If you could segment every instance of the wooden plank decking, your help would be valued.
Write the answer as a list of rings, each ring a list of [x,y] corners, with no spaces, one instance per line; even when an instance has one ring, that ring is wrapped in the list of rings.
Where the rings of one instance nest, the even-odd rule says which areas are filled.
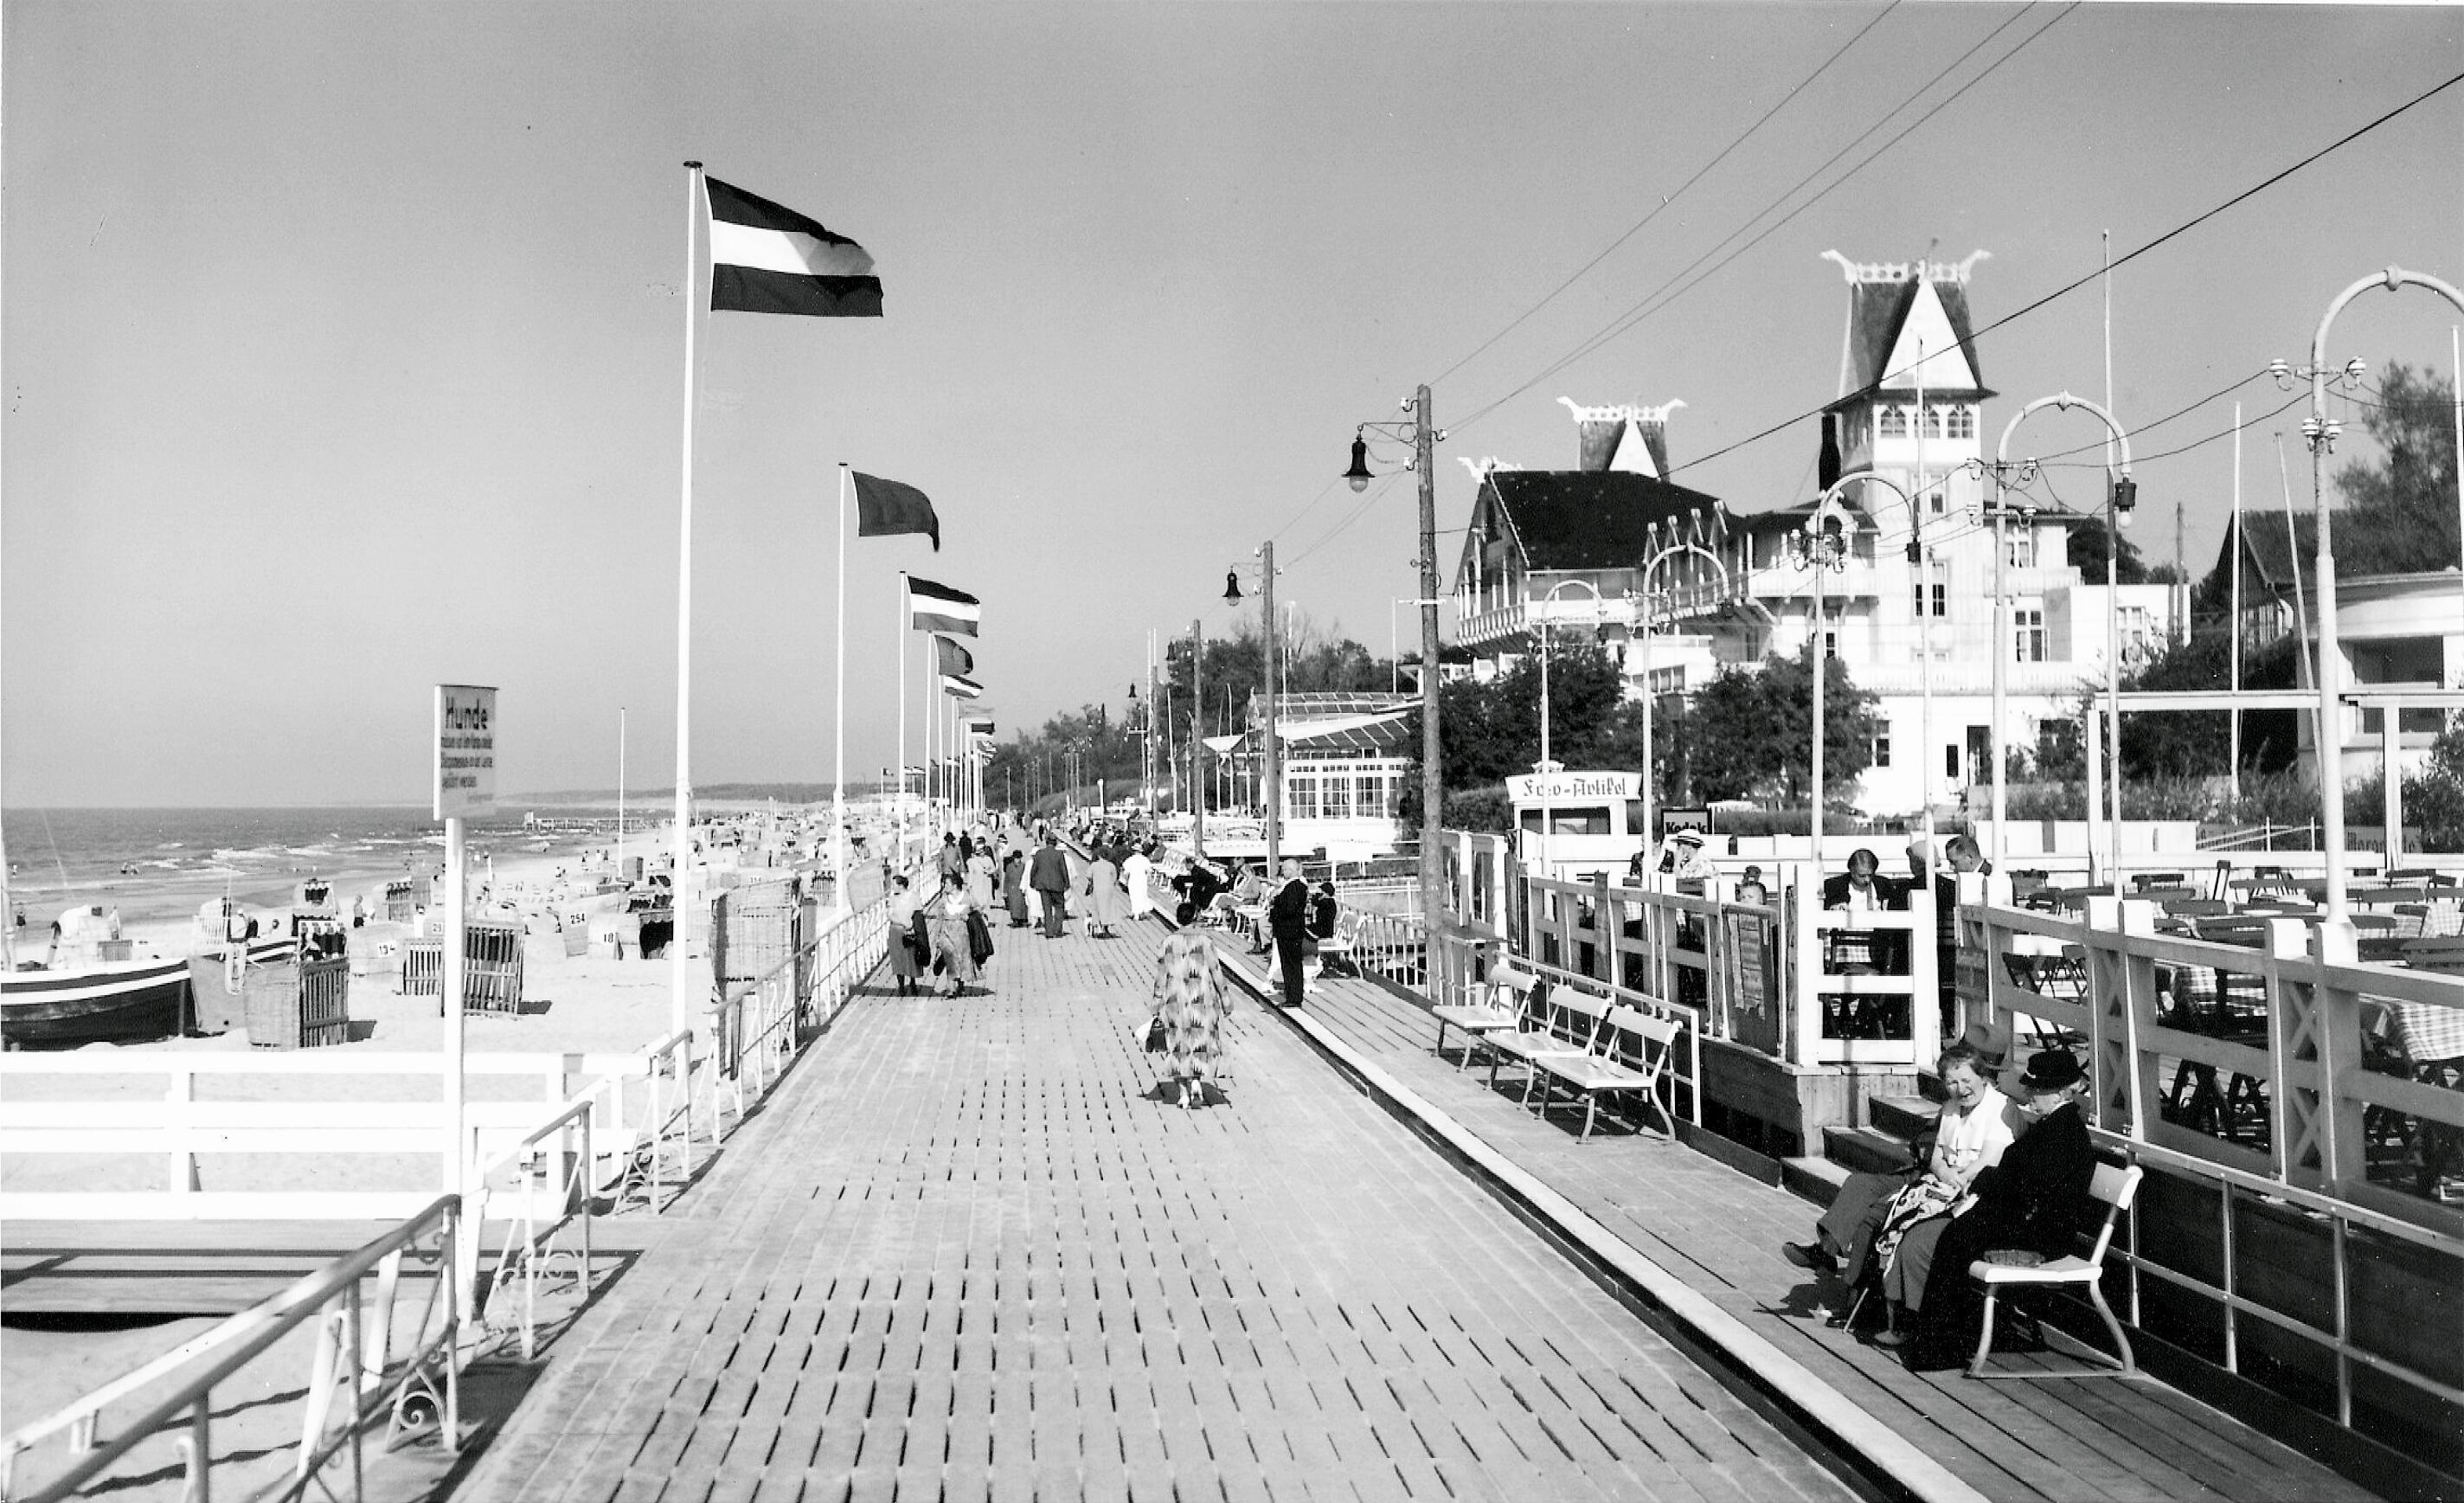
[[[1145,1016],[1157,930],[1140,923],[1111,942],[1000,929],[988,997],[858,1000],[671,1215],[668,1228],[562,1341],[545,1375],[458,1491],[479,1498],[1218,1498],[1779,1499],[1849,1496],[1844,1486],[1248,1001],[1234,1021],[1232,1104],[1189,1114],[1148,1098],[1153,1071],[1133,1037]]]
[[[1521,1084],[1510,1075],[1492,1093],[1481,1069],[1463,1072],[1432,1056],[1438,1025],[1421,1005],[1367,981],[1322,979],[1303,1010],[1309,1017],[1602,1223],[1646,1257],[1683,1279],[1989,1497],[2019,1503],[2161,1499],[2246,1500],[2361,1499],[2376,1495],[2265,1434],[2150,1379],[2043,1383],[1983,1383],[1951,1373],[1909,1374],[1892,1355],[1825,1326],[1816,1281],[1779,1255],[1782,1242],[1810,1240],[1815,1209],[1801,1198],[1756,1181],[1689,1148],[1619,1124],[1619,1132],[1578,1146],[1579,1113],[1559,1112],[1545,1122],[1518,1105]],[[1267,984],[1263,962],[1243,956],[1235,961],[1257,990]],[[2014,1366],[2042,1359],[1996,1359]]]

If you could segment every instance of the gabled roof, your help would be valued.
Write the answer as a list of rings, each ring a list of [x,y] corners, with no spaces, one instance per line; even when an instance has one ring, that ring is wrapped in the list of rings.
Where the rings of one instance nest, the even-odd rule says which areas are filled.
[[[1474,526],[1503,533],[1520,544],[1529,569],[1541,571],[1640,567],[1655,549],[1679,539],[1726,535],[1726,511],[1715,497],[1670,482],[1633,473],[1493,471],[1486,477],[1473,519]]]

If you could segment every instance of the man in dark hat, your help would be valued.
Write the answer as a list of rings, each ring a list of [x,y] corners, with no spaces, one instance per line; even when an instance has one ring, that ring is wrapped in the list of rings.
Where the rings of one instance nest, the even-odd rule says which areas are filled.
[[[2035,1052],[2016,1084],[2033,1121],[1995,1164],[1980,1172],[1970,1185],[1974,1201],[1953,1216],[1931,1253],[1915,1337],[1907,1345],[1907,1365],[1920,1369],[1957,1366],[1975,1342],[1982,1299],[1969,1266],[1989,1252],[2011,1249],[2050,1260],[2075,1252],[2080,1213],[2088,1201],[2096,1161],[2079,1103],[2087,1084],[2084,1072],[2068,1050],[2053,1049]]]

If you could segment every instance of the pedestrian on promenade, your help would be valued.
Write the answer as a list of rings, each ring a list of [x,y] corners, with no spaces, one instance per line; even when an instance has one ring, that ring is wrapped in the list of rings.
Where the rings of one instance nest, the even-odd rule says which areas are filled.
[[[1060,847],[1057,835],[1046,831],[1042,848],[1036,854],[1030,867],[1028,884],[1041,900],[1044,938],[1056,939],[1066,935],[1067,902],[1070,880],[1067,858]]]
[[[914,921],[923,896],[913,891],[908,876],[901,874],[892,877],[889,911],[889,934],[888,956],[899,997],[913,995],[930,959],[929,952],[920,956],[913,942],[915,926]]]
[[[1934,1128],[1934,1142],[1922,1170],[1888,1175],[1866,1172],[1851,1173],[1818,1225],[1813,1244],[1784,1244],[1783,1252],[1792,1264],[1818,1272],[1837,1272],[1850,1292],[1859,1289],[1868,1275],[1888,1265],[1908,1229],[1929,1217],[1946,1215],[1982,1170],[1999,1161],[2014,1138],[2015,1103],[1994,1087],[1979,1051],[1970,1044],[1955,1043],[1943,1050],[1936,1069],[1947,1097]],[[1843,1300],[1833,1322],[1845,1325],[1848,1301]]]
[[[1166,1067],[1173,1094],[1184,1109],[1223,1097],[1217,1080],[1230,1002],[1214,944],[1198,930],[1184,927],[1166,936],[1159,957],[1154,995],[1165,1033]]]
[[[1144,847],[1128,847],[1120,864],[1122,883],[1126,893],[1127,918],[1133,922],[1155,906],[1152,894],[1153,862]]]
[[[999,869],[995,861],[988,841],[976,844],[967,863],[966,879],[968,895],[973,910],[978,913],[989,912],[997,903],[996,889],[999,878]]]
[[[956,832],[945,830],[942,846],[935,856],[935,867],[937,875],[943,877],[956,873],[962,874],[965,867],[965,858],[958,847],[958,837]]]
[[[1012,849],[1004,854],[1002,869],[1002,895],[1009,917],[1009,928],[1026,928],[1029,922],[1025,884],[1027,862],[1024,851]]]
[[[1107,847],[1098,846],[1093,859],[1087,864],[1084,892],[1088,899],[1087,908],[1088,932],[1090,938],[1116,938],[1115,927],[1122,919],[1124,904],[1118,870]]]
[[[956,875],[944,877],[940,892],[923,908],[937,973],[950,984],[948,992],[942,993],[937,980],[934,987],[936,994],[956,998],[964,996],[968,984],[979,979],[967,921],[972,910],[962,879]]]
[[[2097,1162],[2079,1106],[2087,1076],[2067,1050],[2054,1049],[2035,1052],[2018,1082],[2033,1119],[2000,1160],[1970,1183],[1970,1197],[1952,1216],[1919,1225],[1903,1238],[1885,1276],[1885,1293],[1902,1301],[1916,1317],[1915,1330],[1903,1338],[1906,1365],[1921,1370],[1958,1365],[1964,1345],[1973,1342],[1982,1300],[1969,1269],[1989,1252],[2045,1260],[2070,1253]],[[1886,1332],[1877,1344],[1899,1345],[1902,1339]]]
[[[1282,864],[1282,884],[1268,905],[1268,926],[1284,980],[1285,1006],[1296,1008],[1302,1006],[1305,990],[1303,944],[1309,919],[1312,898],[1299,860],[1287,857]]]

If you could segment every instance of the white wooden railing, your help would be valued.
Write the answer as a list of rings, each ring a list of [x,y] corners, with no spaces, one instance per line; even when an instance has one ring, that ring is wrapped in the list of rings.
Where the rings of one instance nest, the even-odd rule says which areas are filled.
[[[367,1432],[382,1419],[387,1427],[380,1445],[432,1431],[451,1455],[460,1445],[459,1388],[463,1234],[460,1200],[451,1195],[434,1199],[400,1225],[181,1347],[0,1439],[0,1497],[45,1503],[77,1494],[138,1446],[159,1433],[174,1433],[187,1499],[210,1496],[215,1390],[296,1329],[314,1320],[317,1330],[296,1460],[268,1487],[262,1456],[225,1456],[226,1466],[254,1462],[255,1495],[293,1499],[307,1495],[362,1498]],[[394,1309],[407,1257],[432,1266],[425,1303],[398,1357],[393,1343]],[[15,1473],[26,1451],[55,1438],[66,1438],[72,1460],[21,1493]],[[105,1411],[165,1380],[188,1373],[169,1395],[103,1435]],[[372,1311],[363,1286],[371,1274],[376,1279]]]
[[[1997,903],[1962,906],[1962,953],[1978,957],[1983,1022],[2014,1027],[2020,1051],[2056,1041],[2084,1053],[2094,1091],[2087,1107],[2101,1145],[2152,1174],[2124,1239],[2131,1321],[2159,1285],[2199,1296],[2170,1320],[2211,1319],[2225,1369],[2282,1364],[2285,1337],[2317,1348],[2333,1370],[2336,1419],[2354,1425],[2359,1371],[2373,1372],[2382,1414],[2388,1386],[2464,1407],[2464,1366],[2455,1338],[2452,1291],[2464,1282],[2464,1211],[2439,1198],[2439,1184],[2390,1181],[2384,1173],[2388,1150],[2464,1142],[2464,1091],[2390,1069],[2379,1036],[2390,1016],[2409,1015],[2421,1033],[2451,1032],[2464,1006],[2464,977],[2359,961],[2352,929],[2289,917],[2265,918],[2256,947],[2157,932],[2157,904],[2097,895],[2077,917],[2032,912]],[[2214,1221],[2192,1226],[2212,1199]]]

